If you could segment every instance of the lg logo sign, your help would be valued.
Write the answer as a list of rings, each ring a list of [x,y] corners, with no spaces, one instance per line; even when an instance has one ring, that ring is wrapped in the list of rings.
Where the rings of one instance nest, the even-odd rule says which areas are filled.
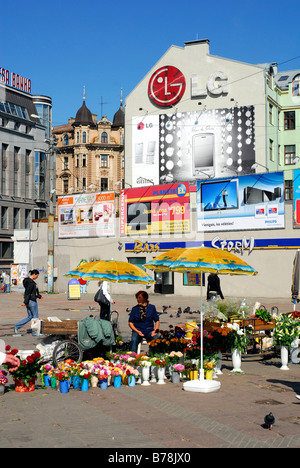
[[[153,75],[151,76],[148,87],[148,93],[149,97],[154,104],[161,107],[168,107],[172,106],[178,102],[182,97],[185,91],[186,87],[186,82],[184,76],[179,69],[173,66],[164,66],[155,71]]]

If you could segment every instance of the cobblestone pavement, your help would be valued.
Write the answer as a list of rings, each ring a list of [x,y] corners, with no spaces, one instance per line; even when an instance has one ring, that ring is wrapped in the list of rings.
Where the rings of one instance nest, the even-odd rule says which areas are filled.
[[[290,363],[288,372],[281,370],[279,355],[263,361],[259,355],[247,355],[242,362],[243,374],[232,374],[232,361],[224,356],[222,370],[223,374],[218,377],[222,387],[216,392],[203,394],[183,391],[182,383],[176,384],[166,381],[165,385],[152,384],[147,387],[139,385],[132,388],[123,385],[118,389],[111,387],[104,391],[98,388],[83,392],[72,389],[66,395],[41,386],[39,381],[35,391],[28,394],[19,394],[13,391],[12,380],[8,385],[8,390],[0,399],[1,410],[0,447],[25,448],[89,448],[105,448],[108,456],[117,456],[115,450],[134,449],[134,453],[149,454],[138,450],[147,448],[159,452],[174,451],[187,453],[198,448],[275,448],[300,447],[300,416],[298,412],[299,401],[295,396],[300,392],[299,365]],[[21,306],[22,296],[19,291],[0,295],[0,340],[20,349],[34,349],[40,338],[34,337],[24,329],[21,337],[12,337],[14,324],[26,315],[26,310]],[[40,319],[50,316],[82,320],[85,316],[98,312],[88,307],[94,307],[93,296],[88,294],[78,301],[69,301],[65,294],[46,295],[39,303]],[[185,308],[188,304],[193,311],[200,307],[197,300],[188,298],[154,295],[150,299],[160,311],[163,305],[171,306],[161,317],[161,328],[196,319],[196,314],[186,314],[176,319],[175,314],[178,306]],[[129,337],[127,308],[134,304],[133,297],[117,295],[115,307],[120,313],[120,326],[122,334]],[[282,313],[293,309],[289,299],[276,299],[268,301],[257,299],[269,308],[276,304]],[[271,431],[264,427],[264,416],[270,412],[275,415],[275,423]]]

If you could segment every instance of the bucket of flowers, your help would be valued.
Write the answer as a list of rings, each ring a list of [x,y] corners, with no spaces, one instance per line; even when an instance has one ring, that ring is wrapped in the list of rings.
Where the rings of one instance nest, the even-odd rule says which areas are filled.
[[[8,381],[7,374],[7,372],[3,370],[1,370],[0,373],[0,395],[4,395],[5,391],[5,386]]]
[[[125,369],[125,373],[127,377],[128,381],[128,386],[132,387],[135,386],[136,382],[136,378],[137,379],[139,375],[139,371],[134,366],[128,365],[127,365]]]
[[[7,369],[12,377],[15,383],[15,391],[21,393],[27,392],[31,392],[35,390],[35,384],[37,376],[40,372],[41,364],[41,355],[38,351],[31,354],[25,359],[20,359],[20,365],[17,370],[12,371],[8,369],[8,367],[4,365],[3,367]],[[15,355],[19,354],[17,349],[13,349],[8,345],[6,348],[7,353],[10,353]]]
[[[115,388],[119,388],[121,385],[122,381],[123,369],[121,365],[115,365],[112,369],[112,374],[114,378],[113,381],[113,385]]]
[[[62,368],[58,368],[55,373],[55,377],[56,379],[59,383],[60,392],[63,393],[68,393],[69,389],[69,378],[70,378],[69,374],[66,370]]]
[[[171,379],[172,383],[178,383],[180,382],[181,374],[185,370],[185,366],[183,364],[179,363],[176,363],[171,366]]]

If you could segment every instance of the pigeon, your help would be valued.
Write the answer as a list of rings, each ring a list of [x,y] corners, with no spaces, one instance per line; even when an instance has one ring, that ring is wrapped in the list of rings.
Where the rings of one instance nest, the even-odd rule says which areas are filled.
[[[275,422],[275,418],[272,413],[271,411],[269,414],[265,416],[264,421],[269,430],[273,429],[272,428],[272,426]]]

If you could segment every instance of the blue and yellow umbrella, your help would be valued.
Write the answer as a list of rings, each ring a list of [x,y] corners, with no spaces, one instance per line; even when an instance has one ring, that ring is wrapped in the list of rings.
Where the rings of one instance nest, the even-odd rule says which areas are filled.
[[[170,250],[163,254],[162,254],[145,264],[145,267],[151,270],[162,271],[172,271],[181,273],[190,272],[208,272],[220,274],[238,275],[241,274],[255,275],[258,273],[255,270],[240,258],[230,252],[220,249],[205,247],[192,247],[190,248],[177,248]]]
[[[165,253],[158,256],[144,265],[148,269],[158,271],[171,271],[181,273],[191,272],[198,273],[203,273],[207,272],[219,274],[240,275],[244,274],[249,275],[256,275],[257,271],[241,259],[230,252],[219,249],[204,247],[193,247],[189,248],[177,248],[170,250]],[[200,340],[200,374],[198,380],[183,383],[183,388],[188,391],[206,393],[220,389],[220,383],[213,381],[204,380],[203,355],[203,316],[202,293],[202,282],[201,284],[200,329],[201,327]],[[199,277],[202,279],[202,275]]]
[[[138,283],[147,285],[155,282],[145,271],[136,265],[121,261],[109,260],[102,260],[86,263],[82,263],[76,268],[63,275],[63,276],[74,278],[81,278],[87,281],[93,280],[114,282],[115,283]]]

